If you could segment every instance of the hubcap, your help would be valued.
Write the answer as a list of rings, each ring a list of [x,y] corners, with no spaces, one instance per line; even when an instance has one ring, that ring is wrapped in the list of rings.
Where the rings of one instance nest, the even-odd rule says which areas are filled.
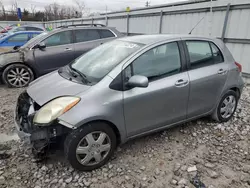
[[[89,166],[97,164],[104,160],[107,156],[111,148],[111,142],[109,137],[106,133],[99,131],[95,132],[90,133],[83,138],[79,143],[76,150],[76,155],[78,162],[86,166]]]
[[[30,77],[30,73],[24,68],[19,68],[17,67],[12,69],[8,72],[7,77],[7,79],[10,84],[16,87],[22,87],[29,83],[30,79],[31,79]]]
[[[229,95],[231,96],[226,97],[223,102],[220,110],[221,116],[224,118],[228,118],[233,114],[236,107],[236,100],[234,96],[233,95]]]

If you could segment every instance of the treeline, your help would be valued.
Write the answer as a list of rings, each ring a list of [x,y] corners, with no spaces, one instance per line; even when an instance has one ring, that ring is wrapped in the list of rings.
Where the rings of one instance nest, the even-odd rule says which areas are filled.
[[[74,3],[70,6],[62,5],[55,3],[50,4],[44,7],[44,10],[37,10],[36,6],[32,5],[31,6],[30,8],[24,8],[20,7],[22,12],[22,20],[25,21],[44,21],[57,20],[75,18],[80,18],[84,16],[90,16],[89,11],[85,6],[84,2],[81,0],[74,0]],[[1,0],[0,1],[0,20],[3,21],[17,21],[18,19],[17,14],[17,10],[18,6],[16,1],[14,1],[12,5],[10,10],[6,10],[5,6],[2,2]],[[91,17],[93,14],[92,12]]]

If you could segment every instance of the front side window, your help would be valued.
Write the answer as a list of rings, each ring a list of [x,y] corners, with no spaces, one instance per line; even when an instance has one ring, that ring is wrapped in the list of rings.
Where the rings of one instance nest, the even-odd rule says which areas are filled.
[[[78,70],[79,71],[86,76],[87,79],[92,83],[97,83],[116,66],[120,63],[126,58],[140,49],[143,45],[143,44],[136,43],[123,41],[119,40],[115,40],[110,42],[109,42],[102,45],[90,51],[76,59],[70,66],[71,67]]]
[[[101,36],[101,38],[106,38],[115,37],[115,36],[110,30],[104,29],[100,29],[99,32]]]
[[[135,75],[142,75],[148,77],[149,80],[153,80],[179,73],[181,70],[181,63],[179,50],[177,42],[174,42],[166,44],[154,48],[146,52],[136,59],[130,66],[126,68],[129,70],[125,70],[125,74],[126,78],[125,77],[126,81],[130,75],[130,71],[131,72]]]
[[[47,47],[55,46],[64,45],[72,43],[72,32],[70,31],[64,31],[62,32],[56,33],[44,40],[44,44],[45,43]]]
[[[98,32],[96,31],[98,30],[92,29],[83,29],[79,30],[75,30],[75,33],[76,43],[81,42],[85,42],[89,41],[96,40],[100,39],[100,36]]]
[[[199,68],[201,67],[208,66],[214,64],[213,58],[213,54],[212,54],[209,42],[205,41],[186,41],[186,43],[190,59],[190,68],[193,69]]]
[[[9,42],[24,42],[28,41],[29,37],[28,34],[18,34],[16,35],[15,35],[9,38],[8,41]]]

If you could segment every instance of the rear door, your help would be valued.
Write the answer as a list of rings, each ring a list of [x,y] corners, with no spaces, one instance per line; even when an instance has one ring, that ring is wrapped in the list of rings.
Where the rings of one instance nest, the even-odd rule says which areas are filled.
[[[66,30],[68,31],[63,31],[55,33],[45,39],[46,40],[40,41],[45,43],[46,47],[47,48],[41,49],[38,48],[34,49],[35,61],[41,72],[39,73],[44,74],[50,72],[68,64],[75,58],[74,55],[74,50],[73,39],[72,30]]]
[[[98,31],[96,30],[98,29],[89,29],[85,28],[83,29],[75,29],[74,32],[74,41],[75,55],[74,53],[75,58],[76,58],[90,50],[102,44],[102,40]]]
[[[224,86],[227,78],[228,68],[228,63],[224,61],[223,56],[218,46],[216,46],[213,42],[209,41],[199,40],[187,40],[183,43],[185,43],[186,51],[189,61],[188,67],[189,71],[188,72],[190,80],[190,93],[188,105],[188,118],[195,117],[204,114],[209,113],[213,109],[216,104],[217,100],[220,96]]]

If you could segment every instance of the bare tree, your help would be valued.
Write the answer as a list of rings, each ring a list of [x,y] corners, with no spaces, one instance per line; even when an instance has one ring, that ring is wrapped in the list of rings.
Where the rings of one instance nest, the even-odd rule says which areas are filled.
[[[74,6],[70,6],[60,5],[56,3],[55,3],[45,6],[45,10],[44,13],[46,20],[54,20],[70,18],[82,17],[82,12],[85,11],[85,5],[83,4],[76,5]]]
[[[6,13],[4,5],[2,1],[3,0],[0,0],[0,6],[2,10],[2,14],[4,19],[6,20]]]
[[[56,3],[54,3],[50,6],[52,7],[52,11],[54,16],[54,19],[57,20],[59,15],[60,5]]]
[[[13,0],[13,2],[11,6],[11,11],[12,15],[16,15],[17,9],[18,8],[17,1],[15,0]]]
[[[64,19],[66,12],[65,6],[61,6],[59,12],[58,13],[59,19]]]
[[[52,20],[53,18],[53,12],[51,6],[52,5],[48,5],[44,7],[45,9],[44,14],[45,16],[45,18],[48,22],[48,20]]]
[[[32,4],[31,5],[31,9],[30,7],[32,15],[33,16],[35,16],[36,10],[36,6]]]
[[[81,17],[82,17],[85,12],[85,4],[83,0],[74,0],[74,1],[77,6],[78,11],[78,15],[76,16]]]

